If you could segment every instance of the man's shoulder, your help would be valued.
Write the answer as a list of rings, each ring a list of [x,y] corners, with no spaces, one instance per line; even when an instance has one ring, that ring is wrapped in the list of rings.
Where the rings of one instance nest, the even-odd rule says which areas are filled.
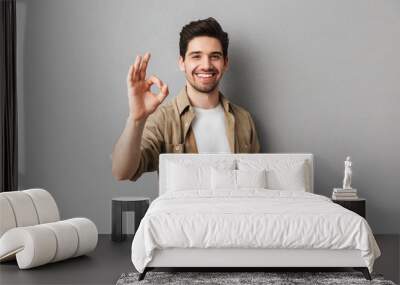
[[[246,117],[251,117],[251,115],[249,111],[248,111],[243,107],[231,102],[230,100],[229,104],[232,111],[235,116]]]
[[[162,107],[166,110],[164,111],[172,112],[176,112],[177,110],[178,100],[179,100],[178,96],[175,96],[175,97],[169,100],[169,101],[162,105]]]
[[[234,103],[223,94],[220,91],[220,100],[225,110],[228,111],[228,109],[236,116],[246,116],[246,117],[250,116],[250,114],[245,108]]]

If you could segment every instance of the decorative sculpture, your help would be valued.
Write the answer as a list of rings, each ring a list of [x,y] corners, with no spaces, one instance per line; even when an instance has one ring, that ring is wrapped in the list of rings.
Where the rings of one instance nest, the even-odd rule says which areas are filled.
[[[352,164],[350,156],[347,156],[346,159],[345,163],[344,161],[345,168],[344,172],[343,189],[352,189],[351,185],[352,173]]]

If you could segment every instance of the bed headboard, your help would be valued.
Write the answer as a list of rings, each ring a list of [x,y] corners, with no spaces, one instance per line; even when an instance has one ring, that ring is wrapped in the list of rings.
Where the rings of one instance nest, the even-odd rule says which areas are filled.
[[[182,154],[168,153],[160,154],[159,159],[159,195],[165,193],[166,189],[166,177],[167,173],[166,168],[167,162],[171,161],[176,162],[188,159],[192,160],[203,161],[209,163],[219,160],[224,159],[234,159],[234,160],[242,158],[248,159],[263,160],[271,161],[282,160],[304,160],[306,164],[309,171],[307,171],[308,175],[307,180],[308,178],[309,189],[305,189],[309,192],[313,193],[314,191],[313,154],[305,153],[266,153],[250,154],[246,153],[238,154],[198,154],[188,153]]]

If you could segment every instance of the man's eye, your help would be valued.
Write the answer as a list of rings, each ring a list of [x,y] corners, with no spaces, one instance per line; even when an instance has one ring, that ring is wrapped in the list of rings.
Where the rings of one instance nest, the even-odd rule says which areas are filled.
[[[213,55],[212,58],[215,59],[220,59],[220,56],[218,55]]]
[[[194,56],[191,58],[198,59],[201,57],[199,56]]]

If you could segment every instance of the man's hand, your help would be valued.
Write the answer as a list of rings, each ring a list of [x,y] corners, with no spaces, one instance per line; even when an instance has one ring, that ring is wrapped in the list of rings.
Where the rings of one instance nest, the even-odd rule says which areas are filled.
[[[152,113],[156,110],[156,109],[163,101],[169,93],[168,86],[155,76],[154,75],[147,79],[146,78],[146,71],[150,57],[150,53],[146,53],[143,57],[137,56],[134,64],[130,66],[127,78],[127,83],[130,117],[135,121],[140,121],[144,120]],[[159,94],[154,94],[150,91],[150,87],[154,84],[156,84],[160,90]]]

